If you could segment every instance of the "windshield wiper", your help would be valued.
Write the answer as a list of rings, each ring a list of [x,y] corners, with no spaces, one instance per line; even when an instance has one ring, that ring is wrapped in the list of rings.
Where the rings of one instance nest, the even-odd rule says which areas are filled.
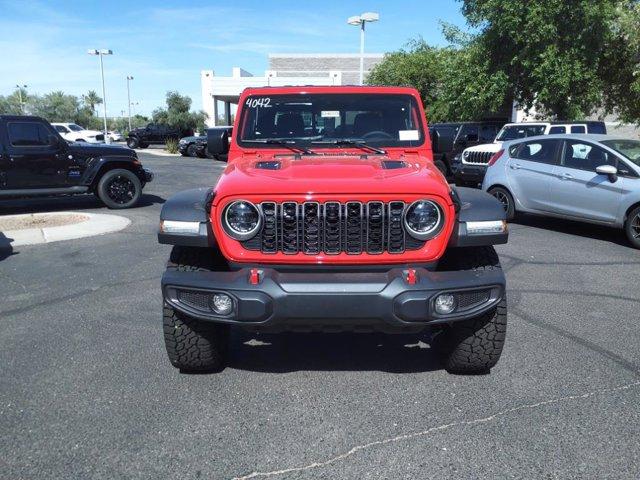
[[[303,153],[307,155],[317,155],[317,153],[301,145],[297,145],[295,141],[291,140],[271,138],[269,139],[242,140],[246,143],[261,143],[273,145],[279,145],[287,148],[297,153]]]
[[[363,141],[347,139],[335,139],[337,140],[325,141],[313,141],[310,143],[315,144],[333,145],[340,146],[353,146],[374,152],[378,154],[384,154],[388,153],[384,150],[370,145]]]

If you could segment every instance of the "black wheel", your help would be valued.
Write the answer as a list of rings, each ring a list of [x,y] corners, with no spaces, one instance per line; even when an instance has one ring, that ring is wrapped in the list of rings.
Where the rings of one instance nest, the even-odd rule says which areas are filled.
[[[445,367],[450,373],[469,374],[486,373],[497,364],[502,352],[506,336],[507,320],[507,303],[505,295],[496,307],[482,315],[466,321],[456,322],[440,331],[434,338],[435,346]],[[450,249],[439,264],[439,269],[478,271],[501,268],[498,257],[493,247],[466,248]]]
[[[625,232],[630,242],[634,248],[640,249],[640,206],[632,210],[629,214],[627,220],[625,224]]]
[[[196,144],[190,144],[187,148],[187,153],[189,157],[196,157],[198,156]]]
[[[140,142],[139,144],[139,148],[144,149],[148,148],[149,144],[145,142]]]
[[[163,325],[165,344],[169,359],[173,366],[184,372],[212,372],[221,370],[225,364],[228,347],[229,326],[212,322],[200,321],[178,312],[166,303],[163,308]],[[219,262],[223,262],[222,257],[209,249],[182,247],[173,247],[167,266],[167,270],[192,271],[210,271],[215,268],[220,268]]]
[[[500,201],[505,211],[507,221],[511,221],[515,216],[515,205],[513,197],[508,190],[502,187],[493,187],[487,191],[490,194]]]
[[[109,208],[114,209],[120,209],[129,208],[135,205],[139,200],[142,190],[142,186],[140,181],[134,173],[125,169],[114,169],[106,172],[99,180],[96,192],[101,201]]]
[[[139,147],[139,141],[137,138],[133,137],[128,137],[126,141],[128,147],[134,149]]]
[[[448,175],[448,170],[446,164],[441,160],[436,160],[434,163],[435,165],[445,177],[445,179]]]

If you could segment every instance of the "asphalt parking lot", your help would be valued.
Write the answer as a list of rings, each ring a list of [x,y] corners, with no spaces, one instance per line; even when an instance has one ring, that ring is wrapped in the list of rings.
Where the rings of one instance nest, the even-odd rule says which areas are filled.
[[[509,320],[507,344],[501,361],[489,376],[451,376],[441,369],[424,336],[326,335],[305,334],[256,337],[239,331],[232,335],[230,367],[217,375],[182,375],[168,363],[162,338],[160,280],[170,247],[158,245],[155,236],[161,205],[173,192],[214,182],[225,164],[208,160],[140,154],[143,164],[157,174],[137,208],[117,213],[132,219],[132,225],[119,233],[0,252],[0,478],[284,478],[396,479],[403,478],[638,478],[640,474],[640,364],[638,360],[640,341],[640,252],[627,246],[623,232],[563,221],[526,217],[511,225],[510,244],[498,247],[508,279]],[[0,202],[0,214],[71,209],[107,213],[92,197]]]

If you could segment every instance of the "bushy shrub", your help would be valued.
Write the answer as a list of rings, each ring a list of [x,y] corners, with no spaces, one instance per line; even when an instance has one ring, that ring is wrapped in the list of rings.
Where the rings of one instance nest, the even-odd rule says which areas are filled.
[[[178,140],[173,139],[169,139],[168,141],[167,139],[165,146],[168,153],[174,154],[178,153]]]

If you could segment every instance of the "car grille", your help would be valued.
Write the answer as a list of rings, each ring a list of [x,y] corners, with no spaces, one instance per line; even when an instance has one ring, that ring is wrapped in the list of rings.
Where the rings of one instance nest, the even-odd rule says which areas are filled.
[[[97,141],[104,141],[104,134],[99,134],[95,136],[95,137]]]
[[[263,226],[261,231],[256,237],[240,243],[248,250],[258,250],[266,254],[282,253],[316,255],[322,253],[333,255],[344,253],[355,255],[364,253],[373,254],[391,253],[400,254],[408,250],[415,250],[424,246],[425,242],[414,239],[405,233],[403,222],[405,203],[401,201],[384,202],[378,201],[365,202],[353,201],[342,203],[329,201],[324,203],[314,202],[285,202],[279,203],[266,201],[260,204],[263,216]]]
[[[493,156],[494,152],[469,151],[466,159],[463,155],[463,163],[482,164],[487,164],[491,158]]]

